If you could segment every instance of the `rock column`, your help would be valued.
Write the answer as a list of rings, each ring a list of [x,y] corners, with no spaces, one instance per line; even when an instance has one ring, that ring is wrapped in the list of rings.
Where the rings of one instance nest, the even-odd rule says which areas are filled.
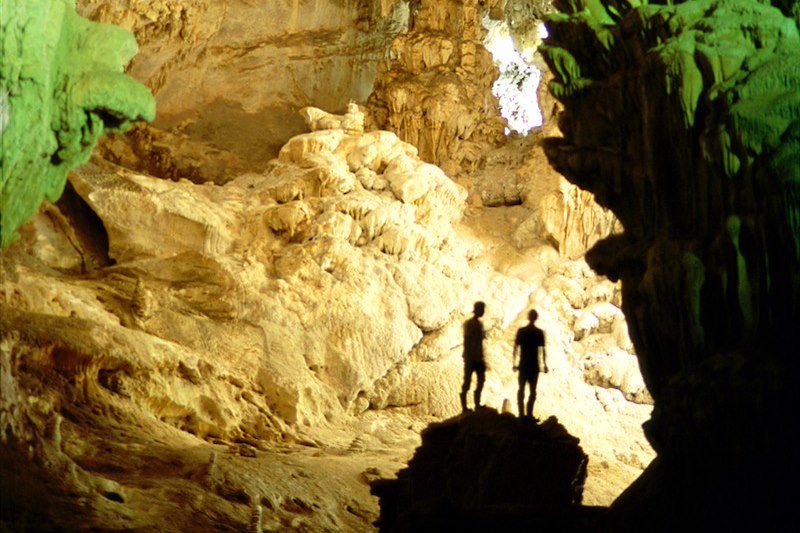
[[[623,305],[644,376],[656,406],[646,431],[660,457],[615,505],[621,523],[632,526],[640,520],[666,528],[700,520],[710,525],[735,524],[768,510],[778,519],[788,519],[789,497],[778,487],[791,485],[798,471],[796,457],[797,404],[795,332],[800,318],[800,36],[796,16],[799,3],[719,0],[688,1],[673,5],[603,1],[558,2],[560,12],[549,20],[550,38],[544,52],[554,73],[550,91],[566,106],[559,123],[565,137],[549,141],[547,153],[554,166],[574,183],[593,192],[600,204],[614,210],[626,231],[601,242],[589,253],[588,261],[599,272],[623,281]]]

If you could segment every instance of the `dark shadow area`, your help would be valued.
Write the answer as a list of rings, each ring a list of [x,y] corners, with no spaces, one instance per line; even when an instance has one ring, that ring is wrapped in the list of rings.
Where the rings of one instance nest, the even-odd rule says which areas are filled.
[[[652,2],[647,11],[610,0],[596,0],[592,11],[575,12],[573,2],[558,0],[559,18],[551,20],[549,41],[543,52],[554,73],[550,91],[566,106],[558,116],[562,136],[545,140],[544,149],[553,167],[572,183],[593,193],[599,204],[612,210],[626,230],[597,243],[585,256],[594,271],[622,284],[622,305],[645,383],[655,402],[652,416],[643,428],[658,457],[610,507],[613,531],[796,531],[800,440],[797,338],[800,310],[800,95],[800,43],[797,17],[790,19],[787,1],[714,0],[707,2]],[[715,67],[735,50],[741,55],[725,74]],[[788,27],[793,39],[785,41],[775,28]],[[682,55],[690,49],[705,49],[704,56]],[[725,44],[713,49],[704,47],[711,42]]]
[[[207,104],[184,131],[190,138],[201,141],[214,148],[233,152],[242,159],[242,163],[249,168],[258,169],[263,168],[264,164],[277,156],[284,144],[292,137],[306,132],[307,128],[297,110],[302,105],[277,104],[252,112],[245,109],[241,102],[221,97]],[[165,114],[155,126],[169,128],[176,119]],[[337,106],[323,106],[336,111],[340,110],[346,102],[342,102]]]
[[[10,439],[0,447],[0,532],[43,531],[64,531],[80,527],[72,518],[82,516],[83,512],[78,497],[72,497],[52,474],[46,465],[40,465],[34,460],[29,460],[27,446],[15,440]],[[48,512],[58,508],[56,513]]]
[[[477,411],[429,425],[422,433],[422,443],[409,463],[394,480],[382,479],[372,483],[372,493],[380,498],[380,518],[377,524],[381,531],[515,531],[519,530],[596,531],[603,529],[606,508],[581,506],[582,494],[587,471],[588,458],[575,438],[553,416],[539,425],[531,419],[515,417],[482,407]]]
[[[77,192],[71,183],[67,181],[64,191],[60,199],[55,204],[63,216],[70,224],[73,231],[67,233],[77,241],[72,243],[84,259],[84,270],[90,272],[114,264],[114,260],[109,257],[109,240],[107,231],[100,218]]]

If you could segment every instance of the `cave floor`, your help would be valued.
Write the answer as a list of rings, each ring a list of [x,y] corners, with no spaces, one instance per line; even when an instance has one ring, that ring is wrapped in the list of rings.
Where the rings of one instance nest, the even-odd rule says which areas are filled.
[[[379,514],[378,500],[370,495],[369,481],[380,478],[390,478],[403,467],[419,442],[419,432],[424,425],[420,418],[401,414],[366,416],[352,428],[316,428],[314,438],[298,434],[287,437],[287,442],[229,442],[218,439],[201,439],[150,417],[138,416],[113,398],[104,398],[110,402],[76,404],[62,410],[60,447],[64,457],[75,466],[65,469],[94,487],[93,500],[88,506],[84,495],[61,489],[56,479],[44,491],[50,494],[49,508],[59,511],[58,527],[85,527],[88,521],[96,528],[171,531],[243,531],[260,517],[263,530],[328,531],[369,531]],[[83,513],[91,508],[91,519]]]

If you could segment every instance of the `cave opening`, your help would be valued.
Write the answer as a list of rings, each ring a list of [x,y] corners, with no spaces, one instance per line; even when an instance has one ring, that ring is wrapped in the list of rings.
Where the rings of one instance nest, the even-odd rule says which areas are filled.
[[[492,87],[492,93],[498,99],[500,106],[500,113],[507,123],[505,135],[518,134],[525,135],[535,128],[541,127],[544,123],[538,96],[544,64],[540,57],[535,61],[538,47],[547,36],[547,30],[543,21],[529,20],[527,24],[514,24],[513,20],[493,20],[487,15],[482,22],[488,33],[484,40],[484,45],[491,53],[500,74]]]

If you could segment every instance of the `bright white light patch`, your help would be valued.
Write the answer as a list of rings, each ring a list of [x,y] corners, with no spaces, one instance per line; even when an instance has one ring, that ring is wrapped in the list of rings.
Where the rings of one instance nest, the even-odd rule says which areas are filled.
[[[500,100],[501,114],[508,122],[508,130],[526,135],[531,129],[542,125],[543,119],[538,104],[537,94],[541,76],[539,70],[529,63],[517,49],[506,24],[501,24],[490,29],[485,46],[491,52],[500,72],[500,76],[493,86],[493,94]],[[547,33],[542,24],[538,29],[540,36]]]
[[[538,30],[539,36],[540,39],[545,40],[549,35],[546,26],[544,22],[540,22],[538,26]]]
[[[501,35],[498,33],[495,38],[488,43],[487,47],[492,54],[495,61],[500,63],[500,67],[501,71],[507,69],[510,64],[519,62],[521,59],[520,55],[515,48],[513,40],[509,34]]]

